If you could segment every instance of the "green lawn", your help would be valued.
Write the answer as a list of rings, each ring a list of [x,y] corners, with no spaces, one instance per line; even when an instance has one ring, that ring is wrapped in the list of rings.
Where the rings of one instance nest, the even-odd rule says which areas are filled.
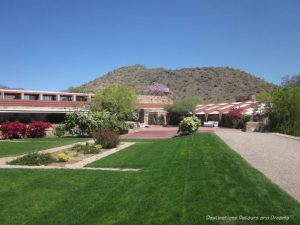
[[[90,140],[88,138],[70,137],[66,137],[60,138],[52,137],[50,138],[33,138],[23,139],[8,141],[0,141],[0,157],[11,156],[22,154],[35,151],[43,150],[70,144],[78,142]]]
[[[69,170],[38,170],[4,169],[0,170],[0,217],[1,225],[11,224],[50,225],[90,225],[103,224],[107,225],[116,224],[122,225],[181,224],[185,225],[192,224],[198,225],[207,224],[287,224],[300,225],[300,205],[283,191],[250,166],[238,155],[229,148],[213,134],[198,134],[173,139],[153,141],[142,141],[137,144],[92,164],[91,166],[141,168],[141,172],[120,172]],[[269,221],[265,222],[251,221],[235,221],[227,222],[206,220],[206,215],[217,216],[290,216],[289,221]]]

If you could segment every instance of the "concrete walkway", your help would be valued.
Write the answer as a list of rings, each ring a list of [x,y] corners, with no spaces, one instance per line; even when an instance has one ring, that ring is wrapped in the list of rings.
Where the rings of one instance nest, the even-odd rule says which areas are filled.
[[[227,145],[237,152],[244,158],[254,167],[263,173],[275,183],[277,184],[300,202],[300,140],[295,139],[270,133],[259,133],[237,132],[215,132],[218,136],[224,140]]]

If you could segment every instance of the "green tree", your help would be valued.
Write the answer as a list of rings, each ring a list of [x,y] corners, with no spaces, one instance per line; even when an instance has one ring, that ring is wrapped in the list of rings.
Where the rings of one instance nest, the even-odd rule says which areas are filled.
[[[67,92],[76,93],[80,93],[81,91],[79,87],[75,87],[71,86],[67,89]]]
[[[293,88],[280,88],[272,91],[271,96],[271,101],[270,106],[268,110],[269,111],[270,127],[272,132],[273,131],[293,135],[300,136],[300,87]]]
[[[135,111],[137,102],[137,98],[135,89],[126,87],[116,86],[110,86],[99,93],[95,95],[92,101],[92,105],[91,109],[94,111],[106,111],[110,113],[111,115],[115,115],[119,120],[124,120],[131,119],[134,111]]]
[[[300,87],[300,74],[292,76],[284,76],[282,79],[282,86],[285,87]]]
[[[180,121],[185,117],[183,116],[192,115],[190,114],[194,115],[196,110],[196,106],[199,104],[203,103],[203,99],[199,96],[190,96],[190,97],[183,98],[185,99],[175,101],[172,105],[165,107],[165,109],[170,115],[170,123],[174,125],[178,125]]]

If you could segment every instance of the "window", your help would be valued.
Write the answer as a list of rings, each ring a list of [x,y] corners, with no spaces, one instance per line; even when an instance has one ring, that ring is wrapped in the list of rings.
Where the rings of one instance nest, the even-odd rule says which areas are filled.
[[[43,100],[48,101],[55,101],[56,100],[56,96],[54,95],[43,95]]]
[[[25,94],[24,97],[25,100],[38,100],[39,99],[39,95],[27,94]]]
[[[72,96],[60,96],[60,101],[72,101]]]
[[[6,93],[4,95],[4,99],[21,99],[21,94],[16,94],[18,93],[15,94],[11,93],[13,94],[8,93],[10,94]]]
[[[76,96],[76,101],[82,102],[86,102],[87,100],[87,96]]]

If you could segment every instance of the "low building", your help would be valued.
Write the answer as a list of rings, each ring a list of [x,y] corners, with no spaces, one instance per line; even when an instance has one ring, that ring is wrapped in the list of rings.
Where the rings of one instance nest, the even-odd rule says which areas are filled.
[[[260,113],[255,111],[262,111],[263,109],[263,105],[258,105],[258,102],[253,100],[246,100],[248,101],[239,102],[225,103],[227,102],[218,103],[214,103],[198,105],[196,107],[196,113],[195,113],[203,122],[212,121],[222,121],[223,116],[227,114],[230,110],[234,108],[238,108],[243,109],[243,114],[250,115],[254,113]]]
[[[29,122],[32,120],[37,120],[48,121],[54,123],[59,123],[63,121],[64,117],[67,112],[71,112],[77,109],[90,104],[92,95],[93,94],[79,93],[56,92],[38,91],[10,90],[5,89],[0,89],[0,122],[3,122],[7,120],[18,120],[22,122]]]
[[[39,91],[12,90],[4,89],[0,89],[0,123],[1,123],[7,120],[17,120],[26,123],[35,120],[48,121],[52,123],[60,123],[64,120],[66,113],[76,111],[74,110],[89,111],[88,107],[84,107],[90,105],[93,94],[81,93],[55,92]],[[138,95],[138,102],[137,109],[140,114],[139,121],[146,124],[144,125],[153,124],[165,124],[167,114],[164,110],[165,106],[173,103],[172,97],[168,96],[142,95]]]
[[[137,108],[139,111],[140,118],[139,121],[143,123],[145,123],[145,125],[163,125],[167,123],[167,113],[164,109],[165,106],[173,104],[173,98],[169,95],[138,95],[138,103]]]

